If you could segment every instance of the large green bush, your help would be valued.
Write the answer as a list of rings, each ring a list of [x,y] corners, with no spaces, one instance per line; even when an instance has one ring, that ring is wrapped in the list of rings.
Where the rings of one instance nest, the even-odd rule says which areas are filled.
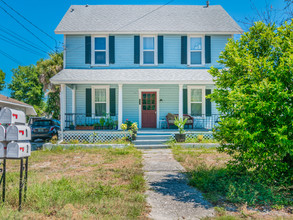
[[[212,68],[210,72],[215,78],[217,88],[211,96],[213,100],[219,105],[219,109],[224,116],[215,131],[215,136],[221,143],[220,150],[226,152],[234,158],[229,164],[229,169],[239,172],[250,172],[254,174],[262,180],[266,180],[272,182],[289,182],[293,180],[293,71],[293,22],[287,23],[280,27],[272,25],[267,26],[260,22],[254,26],[237,41],[230,39],[224,51],[220,56],[219,63],[226,67],[223,69]]]

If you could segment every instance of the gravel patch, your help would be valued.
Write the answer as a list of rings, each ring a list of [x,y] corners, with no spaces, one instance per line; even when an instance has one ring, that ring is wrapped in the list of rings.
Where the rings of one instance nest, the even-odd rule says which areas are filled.
[[[181,172],[185,172],[185,170],[173,157],[171,149],[155,149],[153,150],[143,150],[144,166],[145,175],[149,188],[146,193],[147,197],[147,201],[151,207],[151,211],[149,217],[153,219],[200,219],[204,217],[209,217],[214,216],[214,210],[211,204],[207,202],[199,191],[187,185],[187,181],[185,175]]]

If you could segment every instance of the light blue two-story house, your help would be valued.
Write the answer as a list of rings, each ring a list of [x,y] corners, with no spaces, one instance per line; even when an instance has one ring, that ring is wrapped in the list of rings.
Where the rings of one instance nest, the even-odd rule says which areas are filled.
[[[87,125],[107,113],[118,122],[118,128],[126,119],[138,123],[139,128],[160,128],[168,113],[177,114],[182,117],[185,113],[200,120],[194,120],[194,127],[201,121],[212,118],[218,114],[215,104],[206,99],[206,95],[212,93],[214,88],[213,77],[207,72],[211,66],[220,67],[217,61],[229,38],[233,38],[233,35],[242,33],[242,29],[238,25],[221,6],[168,5],[73,5],[68,10],[56,29],[55,34],[64,34],[64,69],[51,79],[52,83],[61,85],[61,123],[63,129],[69,129],[70,125],[81,123],[81,117]]]

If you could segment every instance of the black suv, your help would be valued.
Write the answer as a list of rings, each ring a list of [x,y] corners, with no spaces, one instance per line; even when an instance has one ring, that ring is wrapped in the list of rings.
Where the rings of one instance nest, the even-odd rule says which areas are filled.
[[[32,136],[31,141],[33,142],[37,139],[49,140],[50,139],[55,135],[58,135],[58,131],[60,130],[60,123],[58,120],[52,119],[42,119],[34,122],[33,123],[31,127],[32,132]]]

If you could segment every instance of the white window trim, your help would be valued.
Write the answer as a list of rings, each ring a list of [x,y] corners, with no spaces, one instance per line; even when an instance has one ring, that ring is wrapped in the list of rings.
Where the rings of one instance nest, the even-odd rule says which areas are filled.
[[[188,92],[188,114],[192,116],[194,115],[191,115],[191,90],[194,89],[201,89],[202,91],[202,115],[205,115],[206,107],[206,94],[205,90],[206,92],[206,87],[204,86],[187,86]]]
[[[187,46],[188,50],[187,59],[187,65],[190,66],[204,66],[205,64],[205,35],[189,35],[188,37]],[[201,38],[202,40],[202,64],[191,64],[191,56],[190,43],[190,39],[192,38]]]
[[[92,117],[96,118],[100,118],[103,116],[96,116],[95,113],[95,89],[106,89],[106,113],[109,114],[110,106],[110,99],[109,95],[110,95],[109,89],[110,91],[110,86],[108,85],[100,85],[96,86],[93,86],[91,87],[92,91],[91,90],[92,94]]]
[[[92,35],[91,38],[91,66],[109,66],[109,35]],[[100,50],[95,50],[95,38],[99,38],[97,37],[105,37],[106,39],[106,64],[95,64],[95,52]],[[105,51],[103,50],[102,50],[100,51]]]
[[[142,92],[156,92],[157,94],[157,104],[156,108],[157,106],[156,117],[157,115],[156,122],[156,128],[161,128],[159,127],[160,115],[160,97],[159,92],[160,94],[160,89],[140,89],[138,90],[139,94],[139,100],[142,100],[142,96]],[[139,128],[142,128],[142,101],[141,101],[139,105]]]
[[[157,66],[158,64],[158,50],[157,39],[157,35],[140,35],[140,65],[143,66]],[[153,37],[154,39],[154,64],[144,64],[143,61],[144,60],[143,53],[144,52],[143,45],[143,38],[145,38],[146,37]]]

